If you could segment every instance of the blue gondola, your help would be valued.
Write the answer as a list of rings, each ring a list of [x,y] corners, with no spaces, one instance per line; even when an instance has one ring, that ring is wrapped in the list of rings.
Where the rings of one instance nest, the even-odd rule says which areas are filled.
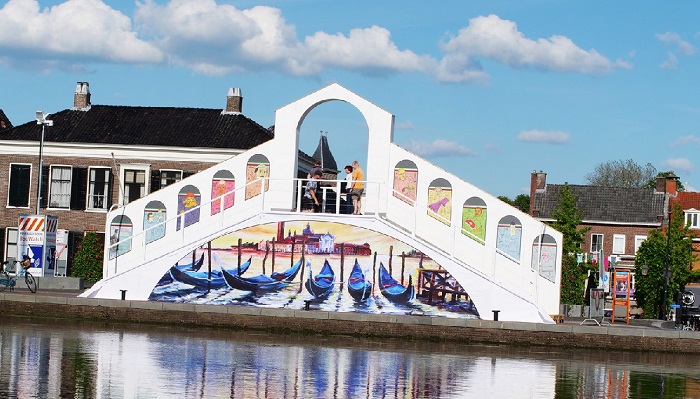
[[[348,292],[353,297],[356,302],[362,302],[368,299],[372,294],[372,283],[367,281],[364,274],[361,269],[357,259],[356,259],[348,280]]]
[[[202,253],[202,254],[198,260],[194,263],[194,267],[191,263],[179,265],[181,264],[177,264],[172,268],[176,268],[182,271],[195,271],[195,272],[199,271],[203,264],[204,258],[204,253]]]
[[[381,293],[388,299],[393,302],[400,303],[406,303],[413,299],[415,295],[415,289],[412,284],[412,278],[409,274],[408,284],[404,288],[398,281],[394,279],[380,261],[380,266],[378,279]]]
[[[232,288],[245,291],[250,291],[255,293],[259,292],[272,291],[286,287],[296,276],[301,266],[301,260],[300,260],[286,271],[279,273],[274,272],[269,276],[263,274],[248,278],[223,270],[223,276],[227,284]],[[307,260],[307,265],[311,264]]]
[[[309,265],[309,276],[305,284],[305,286],[308,292],[318,299],[325,299],[331,294],[334,288],[335,278],[335,273],[326,259],[323,266],[317,276],[312,276],[312,271]]]
[[[213,270],[211,273],[211,280],[209,283],[209,272],[207,271],[202,272],[196,271],[182,270],[178,267],[173,266],[170,270],[170,273],[173,279],[182,283],[189,284],[201,289],[208,289],[206,288],[217,289],[228,286],[224,278],[222,270]],[[229,272],[238,275],[240,270],[241,276],[250,267],[252,257],[250,258],[239,267],[230,270]]]

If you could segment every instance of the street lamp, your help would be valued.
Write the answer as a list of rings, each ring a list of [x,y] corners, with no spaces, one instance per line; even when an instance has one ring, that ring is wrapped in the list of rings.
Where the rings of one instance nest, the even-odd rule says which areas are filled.
[[[670,236],[671,214],[670,202],[668,196],[667,189],[668,191],[668,180],[675,181],[679,178],[672,173],[670,175],[666,176],[664,184],[664,216],[667,217],[667,228],[666,232],[667,238],[665,258],[663,302],[660,319],[665,321],[666,317],[668,290],[669,278],[671,273],[670,268]]]
[[[41,134],[40,144],[39,151],[39,161],[38,176],[37,193],[36,214],[39,215],[40,213],[40,206],[42,183],[43,156],[43,149],[45,130],[45,126],[53,126],[53,121],[47,119],[50,114],[45,114],[39,109],[36,113],[36,118],[37,124],[42,125]]]

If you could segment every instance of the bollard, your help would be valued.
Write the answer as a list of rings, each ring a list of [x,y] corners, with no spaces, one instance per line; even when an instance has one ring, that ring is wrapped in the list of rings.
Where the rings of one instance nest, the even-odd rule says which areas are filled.
[[[501,310],[492,310],[493,314],[493,319],[494,321],[498,321],[498,315],[500,311]]]
[[[123,289],[119,291],[121,291],[121,300],[125,300],[126,296],[126,292],[128,291]]]
[[[303,308],[307,311],[310,310],[310,306],[311,300],[304,300],[305,304],[305,308]]]

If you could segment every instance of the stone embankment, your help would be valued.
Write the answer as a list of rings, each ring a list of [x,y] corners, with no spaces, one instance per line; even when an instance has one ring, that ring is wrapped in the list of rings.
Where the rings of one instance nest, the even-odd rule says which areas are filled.
[[[466,344],[486,344],[575,348],[587,348],[601,350],[644,351],[682,353],[700,353],[700,332],[661,328],[661,322],[636,321],[630,325],[621,322],[600,325],[592,324],[581,325],[581,319],[568,319],[562,324],[546,324],[404,315],[385,315],[333,312],[299,309],[277,309],[241,306],[202,305],[160,302],[79,298],[76,293],[15,291],[0,293],[0,298],[3,314],[39,318],[68,318],[116,322],[161,324],[264,331],[268,332],[321,335],[342,335],[366,337],[458,342]]]

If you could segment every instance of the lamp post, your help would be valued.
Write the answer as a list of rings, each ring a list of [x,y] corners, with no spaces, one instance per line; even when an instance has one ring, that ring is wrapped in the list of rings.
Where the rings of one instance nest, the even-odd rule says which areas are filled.
[[[669,279],[671,273],[670,268],[670,233],[671,215],[670,202],[668,199],[668,181],[670,180],[674,181],[679,178],[672,173],[670,175],[666,176],[664,184],[664,215],[667,220],[667,228],[666,232],[667,238],[665,258],[664,283],[663,301],[660,318],[662,320],[666,320],[666,315]]]
[[[50,114],[45,114],[39,109],[36,113],[36,118],[37,124],[42,125],[41,134],[40,144],[39,151],[39,161],[38,176],[37,193],[36,214],[39,215],[40,213],[40,206],[42,183],[43,157],[43,149],[45,130],[45,126],[53,126],[53,121],[47,119]]]

